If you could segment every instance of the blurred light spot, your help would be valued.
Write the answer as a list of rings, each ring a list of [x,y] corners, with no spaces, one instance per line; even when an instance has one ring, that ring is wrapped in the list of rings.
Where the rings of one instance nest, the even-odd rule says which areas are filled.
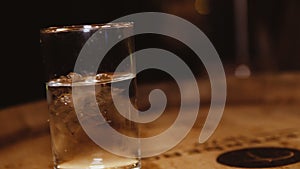
[[[195,3],[195,7],[196,11],[200,14],[205,15],[209,14],[210,12],[209,0],[196,0]]]
[[[239,78],[246,78],[250,77],[251,73],[250,69],[247,65],[243,64],[242,64],[238,66],[235,71],[235,76]]]
[[[91,25],[84,25],[83,28],[83,32],[89,32],[92,27]]]
[[[52,32],[60,32],[68,30],[67,28],[57,28],[57,29]]]
[[[90,25],[84,25],[83,28],[86,29],[91,29],[93,27]]]

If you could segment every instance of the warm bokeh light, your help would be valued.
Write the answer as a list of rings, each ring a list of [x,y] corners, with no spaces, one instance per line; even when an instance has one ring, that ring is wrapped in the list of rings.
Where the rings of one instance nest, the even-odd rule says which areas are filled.
[[[196,0],[195,3],[195,7],[196,11],[200,14],[206,15],[210,13],[210,9],[209,0]]]

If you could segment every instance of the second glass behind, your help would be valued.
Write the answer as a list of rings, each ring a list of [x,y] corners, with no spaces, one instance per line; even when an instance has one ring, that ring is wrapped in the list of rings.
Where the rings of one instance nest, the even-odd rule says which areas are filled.
[[[134,41],[130,36],[133,32],[133,23],[127,22],[125,23],[117,23],[55,27],[46,28],[41,30],[41,46],[47,74],[47,79],[46,83],[48,104],[53,157],[55,169],[105,169],[109,168],[120,169],[136,169],[140,168],[140,162],[139,158],[130,158],[118,156],[105,150],[98,145],[87,135],[80,122],[87,121],[90,129],[99,129],[105,123],[117,131],[128,136],[138,138],[138,129],[137,125],[129,119],[122,116],[115,107],[112,99],[112,95],[117,95],[121,100],[122,105],[135,104],[135,92],[136,88],[135,75],[135,60],[132,54],[134,50]],[[95,65],[94,61],[86,60],[78,57],[85,51],[85,55],[98,55],[94,52],[102,52],[106,50],[112,42],[122,38],[124,36],[129,37],[116,44],[105,56],[100,65]],[[120,151],[130,151],[134,154],[138,154],[138,149],[135,151],[127,150],[126,144],[119,140],[106,140],[117,149]],[[77,96],[76,104],[81,106],[75,110],[74,103],[74,92],[72,93],[74,87],[84,89],[84,92]],[[94,120],[94,117],[98,116],[96,109],[99,109],[106,122]],[[118,66],[126,57],[130,57],[124,65],[116,73],[115,71]],[[104,135],[110,133],[98,133],[100,139],[107,139]],[[80,63],[83,67],[75,71],[75,65]],[[97,105],[91,104],[92,100],[96,95]],[[129,89],[124,84],[131,80]],[[97,34],[97,43],[91,38]],[[124,96],[129,92],[129,99]],[[88,51],[89,46],[92,50]]]

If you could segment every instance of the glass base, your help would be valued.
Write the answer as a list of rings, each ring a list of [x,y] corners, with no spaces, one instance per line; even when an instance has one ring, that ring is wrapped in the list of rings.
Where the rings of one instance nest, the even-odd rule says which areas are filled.
[[[119,164],[112,166],[114,165],[107,165],[107,166],[103,164],[92,164],[88,166],[86,165],[78,164],[62,163],[64,164],[54,166],[54,169],[140,169],[141,167],[141,165],[139,161],[138,162],[130,164],[124,165],[117,165]]]
[[[103,158],[104,157],[108,157],[104,155],[102,158],[97,157],[91,158],[87,156],[88,157],[74,158],[74,159],[62,162],[63,161],[59,162],[57,161],[53,164],[55,164],[54,169],[140,169],[141,163],[139,158],[126,158],[115,156],[113,159],[111,155],[110,158]]]

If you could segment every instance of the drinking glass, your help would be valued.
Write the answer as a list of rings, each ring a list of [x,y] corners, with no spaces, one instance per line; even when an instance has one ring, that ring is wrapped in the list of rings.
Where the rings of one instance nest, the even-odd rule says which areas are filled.
[[[52,149],[55,169],[101,169],[105,168],[122,169],[136,169],[140,168],[140,160],[138,156],[139,149],[128,148],[125,141],[121,139],[113,139],[108,132],[107,128],[112,128],[116,131],[129,137],[138,138],[139,131],[137,125],[130,120],[130,106],[126,107],[129,104],[135,104],[135,93],[136,88],[135,75],[134,42],[132,37],[133,29],[133,23],[129,22],[124,22],[120,23],[114,23],[50,27],[41,29],[40,33],[42,54],[44,60],[46,72],[46,84]],[[112,148],[118,152],[126,152],[133,154],[126,157],[109,151],[100,146],[95,139],[91,137],[91,131],[100,140],[109,143]],[[119,97],[118,102],[125,111],[126,117],[119,113],[113,101],[112,96]],[[75,88],[85,92],[77,93],[73,92]],[[127,89],[125,84],[129,81],[130,85]],[[104,120],[99,120],[100,112]],[[94,99],[97,104],[92,104]],[[100,58],[102,54],[106,57]],[[125,63],[120,67],[121,62]]]

